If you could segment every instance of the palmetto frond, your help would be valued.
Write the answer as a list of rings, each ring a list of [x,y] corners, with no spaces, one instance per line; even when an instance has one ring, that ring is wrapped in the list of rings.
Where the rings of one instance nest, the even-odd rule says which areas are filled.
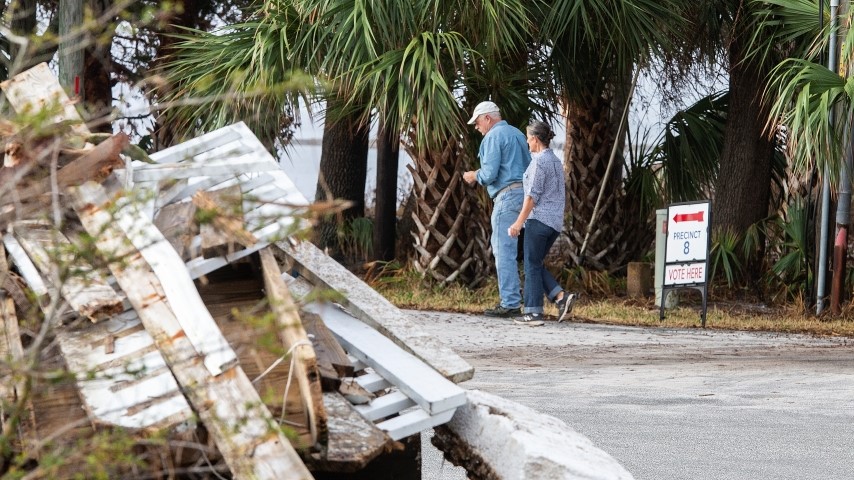
[[[270,21],[270,9],[257,13],[258,20],[224,27],[212,33],[193,30],[178,36],[175,53],[168,59],[162,71],[168,85],[158,91],[158,98],[165,108],[165,117],[179,136],[196,134],[200,131],[208,131],[243,119],[270,148],[292,119],[298,119],[298,103],[301,97],[307,97],[316,85],[316,81],[300,69],[300,65],[293,62],[291,25]],[[296,19],[292,12],[285,18]],[[206,115],[198,114],[203,107]]]

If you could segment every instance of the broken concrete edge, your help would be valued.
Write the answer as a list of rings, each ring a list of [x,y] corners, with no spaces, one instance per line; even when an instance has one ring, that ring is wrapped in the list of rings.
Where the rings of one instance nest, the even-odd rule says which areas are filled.
[[[606,452],[598,448],[588,439],[555,417],[543,414],[525,406],[498,396],[477,390],[468,390],[466,404],[458,408],[451,422],[436,428],[432,443],[444,453],[446,459],[466,469],[470,479],[483,479],[520,480],[531,478],[542,480],[571,479],[602,480],[629,480],[635,478]]]

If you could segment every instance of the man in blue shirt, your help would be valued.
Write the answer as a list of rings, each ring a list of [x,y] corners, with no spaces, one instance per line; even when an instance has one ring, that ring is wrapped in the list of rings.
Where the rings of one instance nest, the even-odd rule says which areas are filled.
[[[487,316],[507,317],[519,315],[522,302],[517,257],[518,238],[509,235],[509,228],[516,219],[522,207],[523,200],[522,177],[531,159],[525,134],[502,119],[498,106],[490,101],[484,101],[477,105],[468,123],[473,125],[484,137],[479,149],[480,170],[463,172],[463,179],[470,185],[478,183],[486,187],[488,194],[493,200],[491,247],[495,258],[499,289],[500,302],[496,307],[485,310]]]

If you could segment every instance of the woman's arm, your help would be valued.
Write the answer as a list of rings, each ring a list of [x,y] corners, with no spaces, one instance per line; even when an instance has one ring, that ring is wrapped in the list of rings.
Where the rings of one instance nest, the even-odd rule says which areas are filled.
[[[517,219],[508,229],[508,234],[512,237],[517,237],[523,227],[526,220],[535,206],[534,200],[530,195],[525,195],[522,208]]]

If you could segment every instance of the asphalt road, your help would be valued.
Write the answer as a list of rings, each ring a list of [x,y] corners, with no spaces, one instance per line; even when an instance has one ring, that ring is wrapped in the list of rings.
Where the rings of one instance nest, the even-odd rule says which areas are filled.
[[[565,322],[548,322],[542,327],[529,327],[480,316],[408,311],[422,328],[440,338],[476,367],[475,379],[461,384],[467,388],[479,389],[503,396],[560,419],[618,460],[637,480],[720,479],[854,479],[854,339],[693,329],[668,329],[619,327]],[[423,479],[465,479],[463,470],[443,463],[439,454],[424,436]]]

